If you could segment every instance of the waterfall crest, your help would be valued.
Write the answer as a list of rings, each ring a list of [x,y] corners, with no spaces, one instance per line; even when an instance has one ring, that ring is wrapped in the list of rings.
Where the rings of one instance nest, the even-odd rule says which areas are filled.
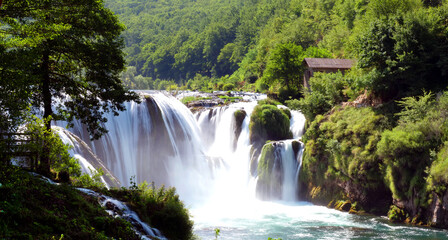
[[[255,199],[259,178],[256,170],[251,169],[251,157],[253,150],[249,140],[249,125],[251,113],[256,105],[257,101],[236,103],[225,106],[205,109],[193,115],[190,110],[175,98],[161,93],[150,93],[145,96],[140,104],[134,102],[126,103],[126,110],[115,117],[111,115],[105,116],[109,120],[104,126],[110,131],[99,140],[91,141],[85,128],[78,121],[70,131],[74,136],[70,137],[73,146],[76,141],[82,142],[124,186],[129,186],[131,177],[135,176],[137,182],[147,181],[160,185],[175,186],[179,194],[187,203],[192,204],[206,201],[210,198],[231,201],[237,196],[244,196],[248,199]],[[304,116],[299,111],[291,111],[291,130],[295,139],[282,141],[278,162],[282,169],[281,176],[280,194],[277,199],[292,201],[296,200],[298,170],[301,163],[301,150],[293,149],[293,142],[297,142],[303,133],[304,123]],[[84,153],[75,148],[74,153],[84,157]],[[252,161],[260,161],[258,158]]]

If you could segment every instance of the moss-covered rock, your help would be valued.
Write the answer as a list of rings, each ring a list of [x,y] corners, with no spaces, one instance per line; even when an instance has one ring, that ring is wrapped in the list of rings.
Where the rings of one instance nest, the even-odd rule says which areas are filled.
[[[234,134],[233,148],[234,152],[237,146],[237,141],[241,133],[242,129],[242,125],[247,115],[246,111],[239,109],[241,110],[236,110],[234,113],[233,129],[234,133]]]
[[[282,180],[282,169],[281,158],[280,153],[278,147],[277,149],[279,143],[275,142],[271,142],[264,145],[262,149],[257,169],[258,177],[257,185],[256,187],[257,197],[261,199],[278,199],[281,194]]]
[[[266,140],[280,140],[292,138],[292,134],[289,128],[290,124],[289,117],[281,110],[274,105],[266,104],[258,104],[254,109],[251,115],[250,123],[249,127],[250,131],[250,139],[251,143],[258,146],[262,146]]]
[[[396,207],[398,206],[392,205],[391,205],[389,210],[388,213],[388,217],[390,221],[395,222],[404,222],[406,219],[406,213],[403,209]]]
[[[291,114],[291,111],[287,108],[281,108],[281,111],[287,115],[290,120],[292,116]]]

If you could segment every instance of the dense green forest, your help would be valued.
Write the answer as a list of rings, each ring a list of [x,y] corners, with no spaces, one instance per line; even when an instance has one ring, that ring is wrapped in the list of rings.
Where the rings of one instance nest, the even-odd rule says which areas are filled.
[[[301,61],[306,57],[350,58],[357,60],[356,91],[372,85],[379,91],[387,90],[391,95],[401,91],[418,91],[429,84],[424,81],[430,81],[432,86],[443,86],[441,82],[446,71],[446,26],[445,20],[446,5],[445,1],[395,0],[324,0],[320,1],[304,0],[267,0],[213,1],[209,0],[193,1],[141,1],[107,0],[107,4],[127,27],[124,33],[126,58],[129,66],[122,78],[129,87],[160,89],[223,90],[242,90],[281,92],[285,81],[289,81],[294,89],[286,95],[297,96],[301,90]],[[385,84],[381,79],[394,79],[394,85]],[[288,57],[286,48],[295,58]],[[404,80],[409,76],[416,81]],[[284,69],[283,74],[274,69]],[[289,63],[280,61],[287,58]]]

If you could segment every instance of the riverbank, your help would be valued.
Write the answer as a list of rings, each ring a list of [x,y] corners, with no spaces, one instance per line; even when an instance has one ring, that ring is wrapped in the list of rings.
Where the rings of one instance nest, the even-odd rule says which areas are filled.
[[[413,103],[408,105],[399,113],[390,111],[392,103],[373,106],[366,104],[337,106],[325,115],[317,115],[313,121],[309,123],[304,137],[305,149],[300,177],[300,198],[316,204],[337,208],[345,211],[367,213],[378,215],[387,215],[390,221],[442,228],[448,228],[448,185],[446,174],[448,170],[445,139],[448,135],[446,130],[445,103],[448,98],[446,93],[442,93],[436,98],[432,96],[425,96],[409,99]]]

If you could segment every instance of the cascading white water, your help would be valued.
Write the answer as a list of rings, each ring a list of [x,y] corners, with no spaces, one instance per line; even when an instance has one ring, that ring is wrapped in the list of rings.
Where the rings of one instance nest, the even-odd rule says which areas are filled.
[[[156,93],[144,97],[140,104],[133,102],[126,103],[126,110],[115,117],[111,114],[107,116],[108,120],[104,126],[110,131],[99,140],[91,141],[83,125],[77,122],[70,131],[80,137],[105,164],[108,169],[113,173],[124,186],[129,186],[131,177],[135,176],[137,182],[146,181],[161,185],[175,186],[182,197],[191,202],[200,201],[202,193],[209,188],[210,176],[209,165],[204,153],[203,147],[199,135],[199,130],[193,115],[184,105],[174,98],[160,93]]]
[[[256,102],[246,102],[242,103],[238,103],[223,107],[206,110],[197,114],[198,122],[202,137],[208,141],[204,143],[207,156],[215,160],[213,171],[213,184],[207,197],[207,202],[215,206],[221,205],[221,209],[225,206],[237,206],[241,204],[242,199],[250,199],[254,197],[255,187],[254,179],[250,175],[249,166],[250,150],[251,148],[249,140],[249,125],[250,115],[253,109],[256,105]],[[240,132],[235,132],[236,125],[234,113],[241,110],[245,112],[246,116],[241,123]]]
[[[129,186],[131,177],[135,176],[137,182],[147,181],[176,187],[179,193],[188,203],[195,204],[203,202],[209,196],[216,198],[230,200],[231,196],[237,194],[254,198],[255,194],[256,179],[250,175],[250,161],[251,147],[249,139],[249,124],[250,116],[257,103],[256,101],[236,103],[227,106],[207,109],[194,115],[178,100],[160,93],[151,93],[139,104],[134,102],[126,103],[127,110],[115,117],[111,114],[107,116],[108,121],[104,126],[110,131],[99,140],[91,141],[84,127],[79,122],[75,123],[75,127],[70,130],[84,141],[113,174],[124,186]],[[283,195],[289,200],[294,200],[291,196],[295,195],[297,179],[293,177],[298,174],[297,159],[291,149],[281,159],[284,163],[284,186]],[[295,137],[300,137],[304,122],[303,115],[296,111],[292,111],[291,129]],[[237,123],[234,115],[236,111],[243,111],[245,115],[241,122]],[[83,162],[82,153],[74,153]],[[73,138],[64,137],[73,145]],[[292,149],[290,141],[284,146]]]
[[[104,164],[93,152],[87,144],[78,137],[72,133],[63,128],[56,126],[52,126],[52,130],[60,137],[64,144],[67,144],[73,148],[69,150],[69,154],[76,159],[77,159],[81,167],[81,172],[93,176],[97,173],[97,170],[101,168],[105,174],[101,178],[102,182],[104,183],[107,188],[112,187],[120,187],[120,183],[113,175]]]
[[[281,160],[283,172],[282,187],[282,195],[281,200],[288,201],[297,201],[297,185],[300,167],[301,165],[301,159],[303,150],[303,146],[301,143],[299,152],[295,155],[293,148],[293,140],[285,140],[281,146]]]
[[[261,201],[255,198],[257,179],[250,170],[251,148],[249,140],[249,121],[255,102],[233,104],[228,106],[205,110],[194,115],[176,99],[152,92],[142,103],[126,103],[127,111],[123,112],[117,117],[107,116],[108,120],[105,127],[110,131],[100,140],[91,142],[85,130],[78,121],[71,131],[80,138],[68,134],[67,138],[75,145],[81,143],[82,147],[73,149],[75,153],[90,161],[82,152],[94,152],[124,185],[129,185],[129,178],[135,175],[138,182],[145,180],[175,186],[181,198],[186,201],[194,220],[196,234],[205,239],[215,238],[213,229],[218,228],[222,231],[219,239],[266,239],[270,237],[288,239],[380,238],[391,237],[405,239],[409,236],[427,237],[429,233],[436,239],[442,239],[447,234],[434,231],[418,230],[414,228],[388,225],[380,218],[372,218],[351,215],[322,207],[314,206],[308,203],[296,202],[297,182],[303,148],[301,142],[297,154],[292,140],[279,141],[277,145],[280,152],[282,179],[280,199],[285,201]],[[300,112],[291,111],[291,129],[295,141],[303,135],[304,117]],[[246,114],[239,129],[234,115],[237,110],[243,110]]]

